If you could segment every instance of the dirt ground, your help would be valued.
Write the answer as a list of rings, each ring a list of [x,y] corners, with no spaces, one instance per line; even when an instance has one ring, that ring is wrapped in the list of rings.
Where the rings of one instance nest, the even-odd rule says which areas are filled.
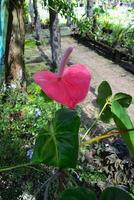
[[[92,77],[91,88],[85,102],[82,103],[83,105],[84,112],[88,114],[91,117],[95,108],[94,105],[95,95],[97,91],[97,88],[99,85],[103,80],[107,80],[110,84],[113,90],[113,92],[124,92],[129,94],[134,98],[134,75],[128,72],[121,67],[110,60],[103,57],[99,55],[94,51],[88,48],[77,42],[77,41],[70,37],[63,37],[62,40],[62,45],[63,49],[67,48],[69,45],[74,46],[74,50],[69,60],[73,63],[80,63],[84,64],[89,67],[92,73]],[[133,102],[129,109],[129,112],[132,120],[134,123],[134,100],[133,101]]]
[[[124,92],[129,94],[134,98],[134,75],[128,72],[121,67],[110,60],[99,55],[94,51],[78,43],[76,40],[69,36],[66,36],[62,37],[62,51],[63,51],[69,46],[73,46],[74,50],[70,57],[69,63],[80,63],[84,64],[88,67],[89,67],[92,73],[92,76],[91,87],[87,97],[85,101],[81,103],[81,105],[83,109],[84,120],[88,121],[86,123],[89,127],[88,120],[90,124],[90,120],[94,118],[94,116],[97,116],[97,111],[95,103],[97,89],[99,85],[103,80],[107,80],[110,84],[113,90],[113,92]],[[32,49],[26,51],[25,56],[26,60],[26,64],[31,63],[34,65],[32,66],[41,65],[50,65],[50,60],[51,54],[50,47],[47,45],[42,46],[44,47],[39,47],[35,49],[30,50]],[[134,99],[133,101],[133,102],[128,110],[129,110],[130,115],[133,122],[134,122]]]

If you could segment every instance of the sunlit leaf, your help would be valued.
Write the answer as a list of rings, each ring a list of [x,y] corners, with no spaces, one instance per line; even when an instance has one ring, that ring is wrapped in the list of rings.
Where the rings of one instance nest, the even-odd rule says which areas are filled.
[[[134,127],[128,114],[125,108],[122,107],[117,101],[113,101],[112,103],[111,110],[112,111],[114,120],[118,129],[121,130],[125,130],[134,128]],[[130,153],[133,158],[134,156],[134,131],[129,131],[128,133],[122,134],[121,135],[128,148]]]

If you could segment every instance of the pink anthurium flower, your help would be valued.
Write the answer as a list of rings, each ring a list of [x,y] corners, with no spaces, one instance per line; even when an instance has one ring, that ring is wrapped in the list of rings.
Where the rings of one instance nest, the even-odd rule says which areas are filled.
[[[61,60],[61,62],[57,73],[53,73],[49,71],[40,71],[36,72],[33,76],[34,81],[38,84],[47,95],[49,97],[60,103],[65,105],[68,107],[73,109],[79,102],[83,101],[86,96],[88,92],[89,87],[91,78],[91,72],[87,69],[85,65],[81,64],[74,64],[66,68],[65,67],[67,60],[73,49],[72,47],[69,47],[66,51]]]

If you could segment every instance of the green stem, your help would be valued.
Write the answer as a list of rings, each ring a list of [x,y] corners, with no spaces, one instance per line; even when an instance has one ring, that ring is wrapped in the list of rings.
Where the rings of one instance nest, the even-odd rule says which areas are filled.
[[[100,140],[108,138],[112,136],[116,136],[115,135],[114,133],[108,133],[110,134],[106,133],[108,134],[104,135],[97,136],[86,141],[82,143],[81,142],[81,146],[83,146],[91,144]]]
[[[2,168],[0,168],[0,173],[3,172],[9,171],[15,169],[23,167],[26,167],[33,164],[31,163],[24,163],[26,164],[22,164],[10,167]]]
[[[100,140],[115,136],[119,135],[120,134],[127,134],[129,132],[134,130],[134,128],[130,129],[122,130],[120,130],[118,132],[115,128],[110,130],[109,131],[95,137],[85,141],[86,142],[82,142],[80,146],[82,147],[83,146],[91,144]],[[116,131],[112,131],[115,130],[116,130]]]
[[[82,138],[82,142],[84,140],[87,135],[95,125],[98,121],[100,117],[104,111],[106,107],[109,103],[109,101],[107,100],[99,114],[95,121],[94,121],[90,127],[86,132]]]

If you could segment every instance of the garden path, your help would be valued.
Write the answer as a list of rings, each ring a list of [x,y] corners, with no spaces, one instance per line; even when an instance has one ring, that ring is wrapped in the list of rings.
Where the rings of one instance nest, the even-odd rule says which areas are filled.
[[[134,98],[134,75],[128,72],[121,67],[110,60],[99,55],[94,51],[84,46],[71,37],[62,37],[62,48],[64,49],[71,45],[75,47],[73,53],[71,54],[70,61],[73,63],[81,63],[86,65],[91,69],[92,73],[92,77],[91,88],[85,102],[82,105],[84,111],[88,116],[92,118],[92,115],[94,115],[95,103],[95,96],[96,90],[99,85],[103,80],[107,80],[110,84],[113,90],[113,92],[124,92],[129,94]],[[133,102],[129,109],[129,112],[131,116],[133,123],[134,121],[134,100],[133,101]]]

